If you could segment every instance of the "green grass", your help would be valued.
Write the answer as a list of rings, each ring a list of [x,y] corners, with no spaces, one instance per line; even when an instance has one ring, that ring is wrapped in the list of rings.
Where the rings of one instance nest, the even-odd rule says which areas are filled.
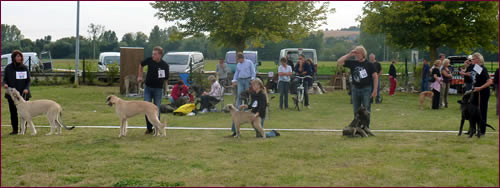
[[[495,186],[499,186],[498,151],[498,133],[490,133],[480,139],[475,138],[457,137],[455,133],[387,133],[375,132],[376,137],[364,138],[343,138],[339,132],[281,132],[281,137],[269,139],[256,139],[254,131],[242,131],[242,139],[224,138],[230,131],[167,130],[167,138],[160,138],[143,135],[144,129],[129,129],[127,138],[118,138],[119,129],[100,129],[76,128],[71,131],[63,131],[63,136],[45,136],[49,129],[40,127],[38,136],[9,136],[10,127],[2,127],[2,179],[1,186]],[[418,110],[418,98],[416,94],[397,93],[394,97],[384,96],[384,103],[372,106],[372,129],[458,130],[460,116],[456,96],[449,96],[450,108],[435,111],[428,109],[430,102],[426,101],[427,109]],[[51,99],[57,101],[64,108],[63,119],[66,125],[120,125],[113,108],[107,106],[104,102],[107,95],[118,93],[118,87],[98,87],[82,86],[78,88],[67,86],[32,86],[33,99]],[[341,129],[352,121],[352,108],[345,90],[322,95],[311,95],[311,109],[299,112],[293,110],[279,111],[277,98],[271,101],[271,119],[265,121],[265,128],[312,128]],[[192,117],[162,115],[162,119],[167,118],[168,126],[203,127],[217,127],[230,128],[230,114],[210,113]],[[488,123],[498,128],[498,117],[494,115],[495,100],[492,96],[489,106]],[[10,124],[7,101],[2,97],[2,125]],[[144,116],[129,119],[129,126],[144,126]],[[46,117],[39,117],[34,120],[35,125],[48,125]],[[226,103],[232,102],[232,96],[225,96]],[[126,100],[142,100],[137,98]]]

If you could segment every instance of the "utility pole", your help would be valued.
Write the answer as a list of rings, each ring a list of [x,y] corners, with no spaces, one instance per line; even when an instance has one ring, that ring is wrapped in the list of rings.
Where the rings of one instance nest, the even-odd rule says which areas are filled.
[[[75,52],[75,73],[74,86],[77,87],[78,87],[79,83],[78,78],[78,73],[79,55],[79,11],[80,3],[81,2],[77,1],[77,14],[76,35]]]

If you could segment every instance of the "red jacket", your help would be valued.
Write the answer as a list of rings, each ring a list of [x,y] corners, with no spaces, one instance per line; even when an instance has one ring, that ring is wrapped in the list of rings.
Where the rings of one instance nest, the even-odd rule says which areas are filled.
[[[190,102],[193,102],[193,96],[189,94],[189,86],[188,88],[185,84],[181,89],[176,83],[173,88],[171,94],[171,95],[175,102],[179,97],[184,96],[189,96],[190,100]]]

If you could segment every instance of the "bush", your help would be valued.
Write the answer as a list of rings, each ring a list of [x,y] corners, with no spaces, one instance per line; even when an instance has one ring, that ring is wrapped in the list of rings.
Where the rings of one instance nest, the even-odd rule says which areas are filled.
[[[114,78],[118,75],[119,71],[119,65],[115,63],[111,63],[113,64],[108,64],[107,67],[108,67],[108,71],[106,73],[108,80],[108,85],[112,85],[114,81]]]
[[[94,70],[96,69],[96,65],[95,62],[86,62],[85,65],[85,80],[86,84],[93,85],[96,79],[96,74]]]

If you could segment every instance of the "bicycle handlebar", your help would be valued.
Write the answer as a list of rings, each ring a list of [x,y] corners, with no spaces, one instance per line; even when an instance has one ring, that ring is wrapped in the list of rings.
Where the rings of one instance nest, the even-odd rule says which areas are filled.
[[[301,79],[308,78],[312,78],[312,77],[308,75],[306,76],[296,76],[296,77]]]

